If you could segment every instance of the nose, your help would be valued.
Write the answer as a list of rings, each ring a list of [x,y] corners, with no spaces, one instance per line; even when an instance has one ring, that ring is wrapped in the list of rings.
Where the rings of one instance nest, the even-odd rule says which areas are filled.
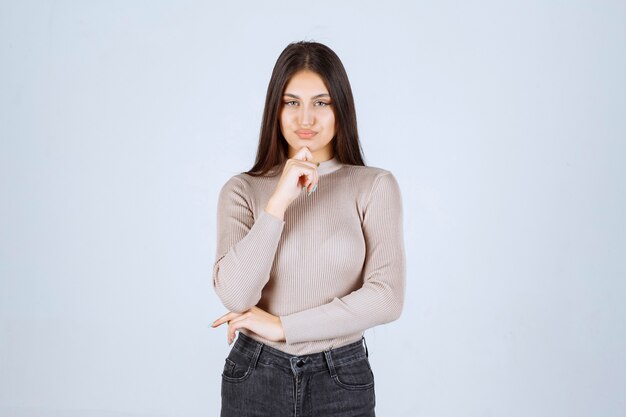
[[[310,126],[314,124],[315,118],[313,109],[308,105],[305,105],[301,107],[302,109],[300,117],[301,119],[300,121],[302,126]]]

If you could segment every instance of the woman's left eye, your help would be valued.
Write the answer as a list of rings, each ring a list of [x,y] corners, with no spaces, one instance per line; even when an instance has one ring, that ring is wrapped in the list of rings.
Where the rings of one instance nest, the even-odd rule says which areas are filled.
[[[321,101],[316,103],[317,104],[321,107],[325,107],[330,105],[330,103],[322,102]]]

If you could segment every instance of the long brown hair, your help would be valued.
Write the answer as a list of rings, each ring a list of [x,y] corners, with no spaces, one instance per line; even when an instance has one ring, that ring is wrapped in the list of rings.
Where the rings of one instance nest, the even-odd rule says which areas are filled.
[[[283,103],[282,98],[286,86],[293,75],[300,70],[309,70],[315,72],[322,78],[334,104],[333,108],[336,124],[336,133],[332,141],[334,157],[343,164],[364,165],[361,146],[359,140],[354,100],[345,68],[336,53],[323,44],[310,41],[292,42],[285,48],[278,58],[273,70],[267,91],[255,164],[246,174],[260,176],[267,174],[274,166],[281,166],[288,158],[288,144],[282,134],[279,119]],[[277,170],[274,175],[281,172]]]

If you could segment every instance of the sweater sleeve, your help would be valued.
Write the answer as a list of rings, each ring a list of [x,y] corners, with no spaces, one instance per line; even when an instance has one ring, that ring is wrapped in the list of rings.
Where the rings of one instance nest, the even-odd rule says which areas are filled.
[[[399,319],[404,304],[406,266],[403,233],[403,218],[402,199],[398,183],[391,172],[385,171],[376,178],[367,204],[363,210],[362,228],[366,245],[366,256],[362,273],[363,279],[362,287],[340,298],[336,297],[329,303],[287,315],[280,316],[287,344],[306,342],[340,337]]]
[[[226,308],[233,312],[242,313],[257,304],[261,297],[262,289],[267,283],[285,221],[268,213],[263,208],[255,222],[252,207],[248,200],[250,196],[244,181],[233,176],[222,188],[219,194],[217,209],[217,234],[216,257],[212,274],[214,290]]]

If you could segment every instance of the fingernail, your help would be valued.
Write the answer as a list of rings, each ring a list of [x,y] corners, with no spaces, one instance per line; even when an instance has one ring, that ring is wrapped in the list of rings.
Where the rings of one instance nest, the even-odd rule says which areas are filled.
[[[306,194],[309,195],[315,191],[317,187],[318,184],[314,184],[316,185],[311,189],[311,191]]]

